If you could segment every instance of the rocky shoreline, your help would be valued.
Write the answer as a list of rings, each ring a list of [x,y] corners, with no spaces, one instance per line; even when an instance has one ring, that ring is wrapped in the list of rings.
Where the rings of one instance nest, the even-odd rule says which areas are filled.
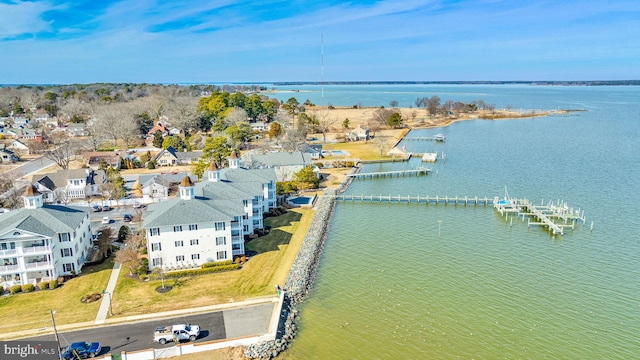
[[[284,301],[280,318],[279,327],[274,341],[268,341],[243,347],[243,355],[248,358],[257,359],[271,359],[275,357],[281,352],[287,349],[289,343],[297,334],[296,320],[298,315],[297,305],[303,301],[312,289],[330,220],[335,206],[335,195],[348,187],[350,177],[346,177],[337,189],[326,189],[316,204],[316,211],[296,257],[293,263],[283,286],[284,294]],[[358,171],[354,166],[350,173]]]

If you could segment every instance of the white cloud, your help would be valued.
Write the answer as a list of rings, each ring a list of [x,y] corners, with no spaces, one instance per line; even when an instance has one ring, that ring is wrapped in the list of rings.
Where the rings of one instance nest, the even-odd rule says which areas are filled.
[[[34,34],[39,32],[49,30],[50,24],[42,19],[41,15],[44,11],[49,10],[48,4],[44,2],[17,2],[12,4],[0,3],[0,39],[16,37],[25,34]]]

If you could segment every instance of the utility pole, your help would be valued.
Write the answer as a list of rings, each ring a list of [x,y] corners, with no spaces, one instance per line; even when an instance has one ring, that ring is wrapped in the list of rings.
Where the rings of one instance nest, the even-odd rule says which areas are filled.
[[[55,322],[54,315],[55,312],[51,309],[50,310],[50,314],[54,331],[55,338],[57,345],[58,350],[58,354],[59,360],[62,360],[62,353],[61,349],[58,335]]]

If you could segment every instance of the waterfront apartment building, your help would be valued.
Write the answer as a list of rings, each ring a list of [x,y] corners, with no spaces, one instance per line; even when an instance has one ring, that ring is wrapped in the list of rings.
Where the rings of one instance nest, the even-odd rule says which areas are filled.
[[[36,285],[41,281],[47,281],[65,275],[79,274],[91,247],[91,223],[88,209],[78,208],[70,206],[43,204],[42,194],[28,185],[23,196],[24,208],[8,212],[0,215],[0,283],[5,289],[14,285],[32,284]]]
[[[178,197],[163,202],[150,205],[143,220],[143,225],[146,235],[150,269],[158,267],[168,270],[197,267],[207,262],[230,260],[235,256],[245,254],[244,244],[245,236],[251,234],[257,229],[262,229],[264,212],[268,211],[276,206],[275,186],[275,172],[271,169],[252,170],[239,168],[239,160],[234,152],[229,159],[229,168],[219,169],[213,162],[205,173],[204,181],[194,184],[187,176],[181,181]]]

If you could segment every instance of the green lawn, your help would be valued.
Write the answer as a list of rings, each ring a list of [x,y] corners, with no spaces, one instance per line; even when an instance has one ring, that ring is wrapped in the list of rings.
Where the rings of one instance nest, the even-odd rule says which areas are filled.
[[[142,282],[135,277],[130,278],[127,271],[123,269],[113,295],[113,311],[115,317],[129,316],[184,308],[197,307],[238,301],[254,297],[275,294],[275,285],[283,283],[307,229],[313,215],[313,210],[294,209],[279,217],[265,218],[265,225],[272,228],[269,234],[246,243],[246,250],[257,252],[243,266],[240,270],[176,279],[165,279],[165,286],[172,286],[171,290],[165,293],[156,292],[156,288],[163,286],[160,280],[146,281]]]
[[[86,267],[83,274],[66,282],[56,289],[50,290],[38,290],[31,293],[22,293],[0,297],[0,318],[3,322],[0,326],[0,334],[27,329],[37,329],[51,326],[50,309],[54,310],[56,325],[60,325],[90,321],[94,321],[101,301],[85,304],[80,301],[82,296],[94,293],[100,293],[106,286],[114,263],[109,259],[102,264],[92,267]]]

